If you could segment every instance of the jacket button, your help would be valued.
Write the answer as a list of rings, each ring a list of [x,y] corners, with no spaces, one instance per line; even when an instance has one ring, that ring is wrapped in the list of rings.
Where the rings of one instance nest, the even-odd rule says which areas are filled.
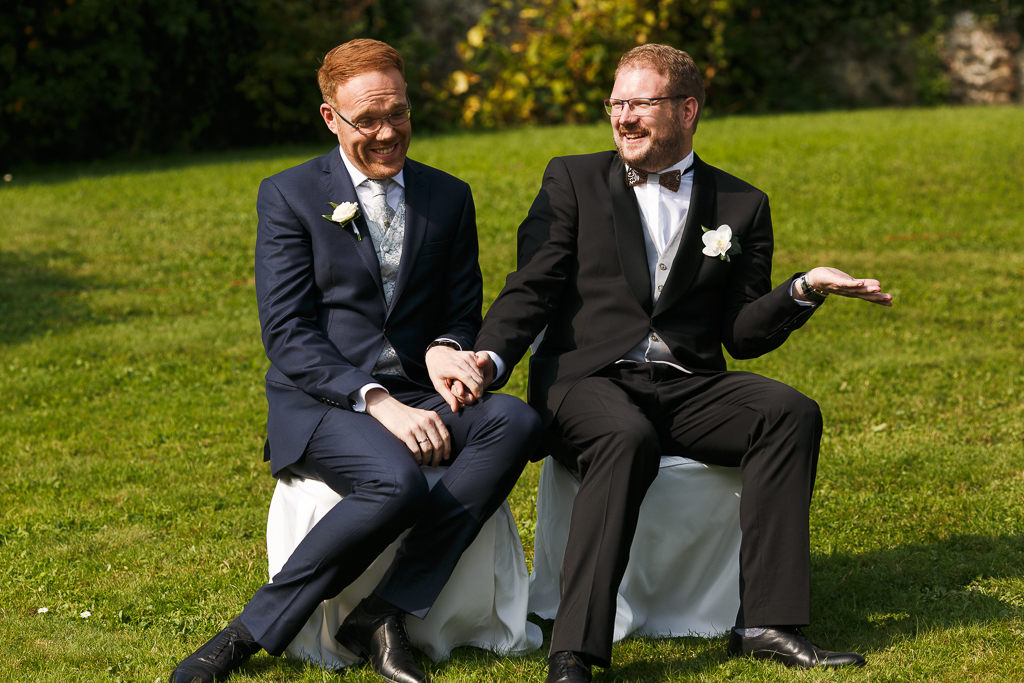
[[[391,335],[392,329],[389,327],[385,327],[383,332],[385,337],[390,337]]]

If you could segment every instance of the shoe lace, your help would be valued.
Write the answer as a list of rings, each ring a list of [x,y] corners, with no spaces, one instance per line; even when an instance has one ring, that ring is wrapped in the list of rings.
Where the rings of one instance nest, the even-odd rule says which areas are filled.
[[[230,652],[228,652],[226,657],[227,661],[243,660],[249,655],[247,644],[239,638],[237,632],[232,632],[229,637],[221,640],[217,643],[213,651],[208,655],[208,659],[212,662],[219,662],[225,660],[225,652],[230,646]]]
[[[558,674],[560,678],[569,677],[574,669],[586,673],[588,669],[575,655],[567,655],[558,659]]]
[[[405,613],[401,613],[396,615],[397,630],[400,643],[403,648],[412,648],[407,630],[405,617]]]
[[[799,639],[809,645],[817,660],[823,657],[828,655],[805,635],[800,627],[792,627],[791,632]]]

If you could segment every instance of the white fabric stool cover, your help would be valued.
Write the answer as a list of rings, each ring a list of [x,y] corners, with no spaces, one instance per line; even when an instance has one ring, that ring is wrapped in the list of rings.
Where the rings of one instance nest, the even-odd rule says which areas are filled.
[[[478,536],[460,559],[450,579],[424,620],[409,616],[407,622],[411,643],[435,661],[448,658],[452,649],[461,646],[474,646],[505,654],[521,654],[538,648],[542,643],[542,634],[538,626],[527,622],[528,578],[523,549],[507,500],[484,525]],[[386,549],[362,575],[337,596],[322,603],[286,650],[288,656],[317,663],[326,668],[340,669],[360,660],[332,638],[348,613],[375,588],[395,556],[400,539]],[[342,498],[324,483],[311,479],[291,478],[278,481],[270,507],[267,528],[268,565],[271,578],[277,573],[305,535]],[[445,469],[424,467],[423,471],[431,488],[441,478]]]
[[[618,592],[614,642],[633,634],[660,637],[683,636],[714,636],[728,631],[734,625],[739,603],[739,555],[740,541],[739,508],[741,485],[739,469],[710,466],[682,457],[663,457],[658,475],[643,501],[627,568]],[[558,607],[560,566],[566,545],[573,502],[580,485],[567,469],[549,456],[543,464],[538,493],[533,573],[530,578],[530,611],[546,619],[554,619]]]

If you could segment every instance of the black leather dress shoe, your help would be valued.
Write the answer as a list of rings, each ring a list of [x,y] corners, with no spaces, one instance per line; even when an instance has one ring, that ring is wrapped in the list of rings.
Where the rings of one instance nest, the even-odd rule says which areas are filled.
[[[550,656],[548,662],[548,671],[546,683],[591,683],[592,677],[590,665],[585,662],[585,658],[574,652],[568,651],[559,651]]]
[[[808,639],[798,627],[781,629],[767,628],[763,634],[756,636],[739,636],[734,629],[730,636],[727,647],[730,656],[747,656],[757,659],[765,659],[779,662],[791,667],[806,668],[822,667],[829,668],[837,668],[847,666],[864,666],[866,662],[861,655],[854,653],[843,653],[821,650]]]
[[[229,625],[190,656],[181,662],[170,675],[169,683],[212,683],[226,680],[230,675],[235,670],[250,657],[262,649],[255,641],[240,620],[236,617]]]
[[[429,683],[429,676],[416,664],[406,628],[405,613],[398,610],[382,614],[366,610],[367,600],[364,600],[347,616],[335,637],[340,644],[353,653],[370,661],[374,671],[381,679],[390,683]]]

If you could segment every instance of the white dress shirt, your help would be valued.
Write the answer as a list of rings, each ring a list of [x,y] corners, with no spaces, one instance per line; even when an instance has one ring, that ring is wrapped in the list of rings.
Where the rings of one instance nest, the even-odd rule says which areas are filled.
[[[367,215],[366,207],[373,196],[373,189],[366,175],[352,164],[345,153],[344,149],[339,146],[339,150],[356,192],[362,215]],[[387,202],[390,207],[397,212],[399,203],[404,189],[404,169],[389,180],[387,192]],[[349,394],[349,399],[355,412],[365,412],[366,406],[366,394],[371,390],[377,388],[387,391],[380,383],[373,382],[363,386],[358,390]]]
[[[644,232],[647,261],[652,291],[652,302],[656,304],[675,262],[691,200],[693,184],[693,172],[691,166],[695,155],[691,152],[677,163],[657,173],[648,174],[648,182],[632,187],[637,198]],[[667,364],[684,372],[691,372],[677,362],[666,342],[657,334],[652,331],[617,362],[655,362]],[[690,167],[690,171],[681,176],[679,188],[674,192],[660,185],[660,175],[677,169],[681,174]]]

